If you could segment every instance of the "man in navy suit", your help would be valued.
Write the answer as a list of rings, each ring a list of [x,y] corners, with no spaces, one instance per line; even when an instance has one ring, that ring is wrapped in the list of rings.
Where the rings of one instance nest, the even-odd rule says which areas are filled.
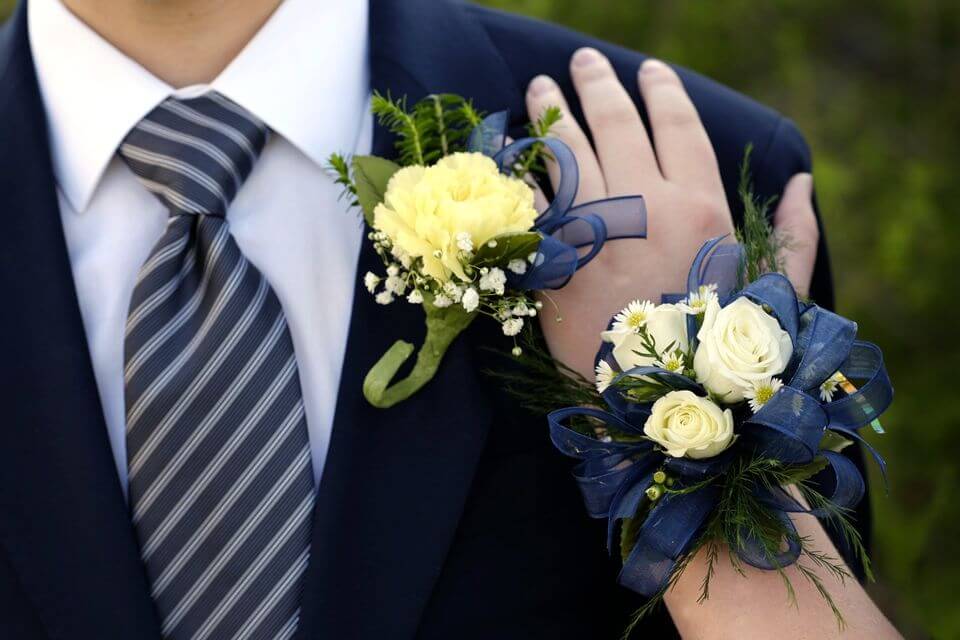
[[[543,329],[554,355],[589,374],[594,340],[595,332],[625,300],[677,288],[692,248],[707,236],[728,230],[741,212],[736,195],[737,170],[745,148],[752,142],[754,186],[761,197],[783,194],[776,221],[806,243],[787,265],[793,279],[824,307],[832,304],[829,264],[813,211],[809,152],[796,127],[782,116],[702,77],[655,62],[640,68],[646,57],[559,28],[447,0],[377,0],[335,3],[265,0],[233,4],[206,0],[146,1],[23,0],[0,34],[0,289],[4,302],[0,322],[0,396],[4,406],[0,448],[0,637],[11,640],[193,637],[402,638],[604,638],[618,635],[638,599],[615,585],[616,569],[603,553],[603,531],[585,516],[565,460],[550,447],[543,418],[524,412],[481,371],[497,364],[481,347],[498,343],[494,333],[479,324],[453,346],[435,380],[416,397],[384,412],[368,405],[361,395],[362,375],[395,339],[418,339],[423,321],[414,305],[378,308],[357,277],[379,263],[355,219],[344,212],[322,163],[330,152],[391,153],[390,139],[365,116],[371,90],[414,99],[436,92],[462,93],[486,111],[511,109],[513,135],[520,135],[526,116],[554,103],[566,111],[558,133],[575,151],[582,170],[581,198],[643,192],[651,206],[651,240],[613,243],[558,296],[568,322]],[[137,513],[136,456],[128,439],[130,362],[125,362],[124,334],[131,298],[139,292],[138,272],[167,228],[169,211],[142,177],[129,132],[159,126],[148,114],[172,97],[174,111],[211,93],[271,134],[229,208],[230,239],[276,292],[295,352],[313,487],[308,564],[289,581],[300,605],[282,630],[268,632],[260,606],[251,612],[224,598],[204,610],[202,597],[168,610]],[[791,635],[790,610],[755,578],[728,584],[730,597],[699,609],[668,599],[670,613],[644,622],[638,635],[717,634]],[[857,585],[840,593],[855,622],[880,619]],[[639,291],[597,286],[613,272],[627,268],[651,274]],[[821,627],[832,633],[833,620],[804,594]],[[866,534],[870,518],[864,502],[855,519]],[[185,606],[200,622],[193,628],[181,622]],[[825,536],[814,521],[811,535]]]

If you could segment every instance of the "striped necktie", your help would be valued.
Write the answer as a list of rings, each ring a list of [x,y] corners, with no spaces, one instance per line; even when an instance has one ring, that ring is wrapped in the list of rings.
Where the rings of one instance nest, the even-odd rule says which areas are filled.
[[[140,181],[170,209],[166,230],[139,272],[126,324],[125,367],[126,438],[131,512],[165,639],[289,639],[297,629],[302,578],[308,561],[314,491],[309,441],[295,353],[281,304],[265,278],[244,256],[230,232],[225,215],[229,205],[252,170],[269,134],[261,120],[214,92],[190,99],[167,99],[135,126],[118,151]]]

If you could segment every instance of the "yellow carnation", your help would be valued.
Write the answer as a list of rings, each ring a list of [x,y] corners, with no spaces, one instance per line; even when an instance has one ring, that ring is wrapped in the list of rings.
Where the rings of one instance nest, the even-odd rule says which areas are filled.
[[[521,180],[500,173],[494,161],[481,153],[456,153],[442,159],[431,167],[411,166],[398,170],[389,181],[384,201],[377,206],[374,213],[374,227],[388,236],[392,244],[413,257],[423,258],[423,273],[442,282],[449,281],[454,274],[462,280],[468,280],[459,257],[458,236],[467,233],[477,248],[499,234],[530,230],[537,215],[532,189]]]

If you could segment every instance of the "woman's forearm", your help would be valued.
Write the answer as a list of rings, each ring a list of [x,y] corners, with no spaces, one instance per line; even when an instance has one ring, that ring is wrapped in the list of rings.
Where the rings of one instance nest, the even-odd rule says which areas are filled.
[[[745,578],[732,566],[723,549],[710,582],[709,599],[698,604],[702,581],[707,571],[706,553],[702,551],[696,556],[664,599],[680,633],[687,639],[775,639],[780,640],[833,638],[881,640],[902,638],[855,578],[841,579],[801,557],[798,562],[811,569],[820,577],[843,616],[846,625],[841,629],[828,604],[809,580],[793,565],[783,569],[796,592],[796,607],[789,601],[782,577],[775,571],[764,571],[744,565]],[[838,559],[839,555],[819,521],[812,515],[796,514],[793,519],[799,535],[809,538],[811,547]]]

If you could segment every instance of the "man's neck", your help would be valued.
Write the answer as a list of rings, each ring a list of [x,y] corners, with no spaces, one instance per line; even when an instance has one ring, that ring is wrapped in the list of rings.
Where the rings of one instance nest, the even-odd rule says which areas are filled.
[[[158,77],[176,88],[212,81],[245,46],[283,0],[62,0],[63,4],[84,22],[121,51]]]

